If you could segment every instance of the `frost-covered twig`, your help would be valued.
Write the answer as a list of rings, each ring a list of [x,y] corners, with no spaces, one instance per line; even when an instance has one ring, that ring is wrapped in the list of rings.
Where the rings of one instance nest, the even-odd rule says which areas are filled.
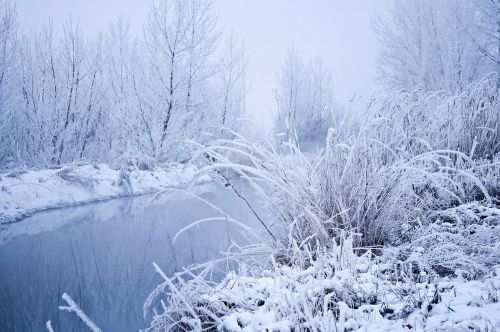
[[[93,332],[102,332],[102,330],[89,318],[72,298],[66,293],[62,294],[62,298],[69,306],[59,306],[59,310],[71,312],[76,314],[89,329]],[[54,332],[54,331],[51,325],[51,321],[50,320],[46,322],[46,326],[49,332]]]
[[[54,331],[52,327],[51,322],[50,320],[46,322],[46,327],[48,331],[49,332],[54,332]]]

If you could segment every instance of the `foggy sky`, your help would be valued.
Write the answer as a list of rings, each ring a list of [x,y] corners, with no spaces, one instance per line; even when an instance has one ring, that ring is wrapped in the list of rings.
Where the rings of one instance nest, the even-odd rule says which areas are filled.
[[[320,57],[332,70],[334,83],[334,95],[339,102],[344,103],[351,99],[355,93],[366,97],[376,89],[374,79],[376,72],[375,65],[378,47],[376,37],[372,29],[372,18],[376,15],[384,15],[393,0],[216,0],[215,9],[221,26],[227,31],[233,30],[245,43],[245,49],[248,60],[248,71],[247,80],[250,86],[247,102],[248,109],[259,119],[259,123],[265,127],[270,128],[274,107],[273,90],[277,72],[287,49],[292,45],[306,58]],[[56,27],[61,25],[71,16],[73,20],[78,22],[83,32],[89,34],[94,34],[107,28],[110,22],[121,17],[129,18],[133,32],[140,33],[149,7],[149,0],[16,0],[18,18],[23,31],[37,29],[51,18]]]

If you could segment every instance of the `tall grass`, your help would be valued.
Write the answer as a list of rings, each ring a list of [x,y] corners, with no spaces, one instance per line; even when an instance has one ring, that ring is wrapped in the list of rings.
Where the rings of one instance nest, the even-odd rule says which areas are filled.
[[[456,97],[443,92],[401,91],[395,94],[378,96],[370,101],[357,126],[347,128],[340,125],[329,130],[325,148],[313,158],[307,158],[293,142],[284,142],[285,149],[277,149],[270,144],[252,142],[233,132],[233,139],[219,139],[200,146],[193,160],[200,160],[206,165],[200,169],[200,174],[210,172],[217,176],[241,198],[245,199],[231,184],[231,175],[235,174],[247,180],[261,196],[271,213],[271,217],[266,219],[256,214],[263,226],[260,234],[248,234],[255,239],[252,245],[239,247],[235,245],[228,258],[253,267],[255,276],[271,267],[284,266],[306,269],[312,266],[326,252],[338,252],[337,242],[350,238],[353,248],[334,259],[341,260],[354,251],[361,252],[371,248],[407,242],[415,229],[432,223],[443,216],[443,211],[475,201],[490,202],[498,189],[485,181],[499,170],[498,156],[500,149],[500,98],[495,76],[488,76]],[[151,329],[156,331],[202,329],[213,330],[231,307],[220,303],[200,304],[198,298],[213,291],[214,284],[207,283],[205,279],[211,264],[194,267],[171,278],[164,276],[165,282],[153,292],[145,307],[146,312],[158,295],[166,295],[168,301],[155,316]]]

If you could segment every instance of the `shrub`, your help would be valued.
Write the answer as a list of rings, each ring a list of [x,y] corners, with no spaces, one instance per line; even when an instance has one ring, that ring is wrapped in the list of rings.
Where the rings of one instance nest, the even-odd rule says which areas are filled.
[[[499,92],[495,76],[488,76],[456,97],[443,92],[427,93],[419,89],[412,92],[402,91],[394,95],[377,97],[371,100],[358,126],[346,128],[339,125],[329,130],[325,148],[313,158],[307,158],[293,142],[284,143],[287,149],[276,149],[270,144],[254,143],[237,134],[233,139],[219,139],[200,146],[193,159],[206,163],[199,173],[212,172],[241,199],[246,200],[231,183],[230,172],[248,181],[261,196],[270,212],[270,219],[263,218],[247,203],[263,226],[261,232],[257,233],[220,211],[224,219],[240,225],[254,241],[251,245],[240,246],[233,244],[223,262],[236,262],[241,265],[238,275],[230,275],[220,284],[209,282],[206,278],[216,262],[197,265],[169,279],[156,267],[166,281],[155,289],[145,305],[145,314],[159,296],[164,295],[168,303],[163,302],[159,314],[155,309],[150,330],[237,330],[248,325],[248,321],[274,321],[289,317],[288,323],[295,324],[306,330],[323,330],[324,326],[357,327],[346,319],[344,307],[358,309],[376,298],[378,283],[364,273],[364,266],[372,266],[371,251],[385,248],[377,269],[389,284],[382,295],[386,296],[388,291],[402,302],[396,313],[393,308],[380,307],[380,315],[394,319],[404,319],[418,308],[426,319],[432,307],[440,302],[441,296],[437,289],[430,291],[428,285],[414,283],[436,275],[457,275],[460,269],[469,270],[469,279],[483,275],[498,257],[495,239],[481,248],[464,242],[482,242],[487,224],[469,220],[458,227],[462,215],[487,210],[497,215],[491,204],[499,187],[487,179],[497,179],[500,132]],[[275,295],[278,302],[274,307],[269,292],[259,301],[259,295],[228,296],[236,283],[250,283],[236,290],[245,293],[245,289],[254,289],[269,276],[286,295]],[[337,290],[327,292],[317,288],[301,294],[296,287],[315,285],[318,278],[336,284]],[[268,307],[266,313],[274,317],[255,316],[260,305]],[[430,250],[451,253],[446,262],[443,255],[433,255]],[[368,286],[365,293],[352,287],[360,285]],[[474,260],[475,255],[483,255],[486,260],[479,262]],[[290,286],[282,287],[283,279],[288,279]],[[393,251],[387,249],[392,245],[400,245]],[[470,232],[475,229],[480,233],[475,237]],[[295,295],[297,301],[285,302]],[[361,280],[365,275],[371,282]],[[351,278],[341,279],[347,273]]]

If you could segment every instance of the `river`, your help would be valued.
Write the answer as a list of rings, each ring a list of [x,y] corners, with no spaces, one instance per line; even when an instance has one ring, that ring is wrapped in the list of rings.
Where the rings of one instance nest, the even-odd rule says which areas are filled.
[[[179,191],[171,191],[160,195],[151,205],[152,195],[121,198],[108,201],[41,212],[14,224],[4,225],[0,231],[0,331],[46,331],[45,322],[50,319],[56,332],[77,331],[88,331],[74,314],[58,310],[58,306],[64,304],[60,296],[65,292],[69,294],[103,331],[137,331],[148,326],[149,317],[143,318],[142,309],[144,301],[149,293],[162,280],[154,271],[152,263],[156,262],[168,276],[188,265],[220,257],[231,241],[244,242],[240,228],[227,222],[212,222],[198,225],[184,234],[172,245],[172,239],[179,230],[197,219],[221,215],[198,199]],[[235,218],[252,227],[258,227],[256,220],[243,201],[226,188],[215,184],[206,184],[194,188],[194,192],[216,205]],[[239,189],[251,200],[256,201],[255,195],[249,187],[239,182]],[[216,278],[226,273],[221,271]]]

